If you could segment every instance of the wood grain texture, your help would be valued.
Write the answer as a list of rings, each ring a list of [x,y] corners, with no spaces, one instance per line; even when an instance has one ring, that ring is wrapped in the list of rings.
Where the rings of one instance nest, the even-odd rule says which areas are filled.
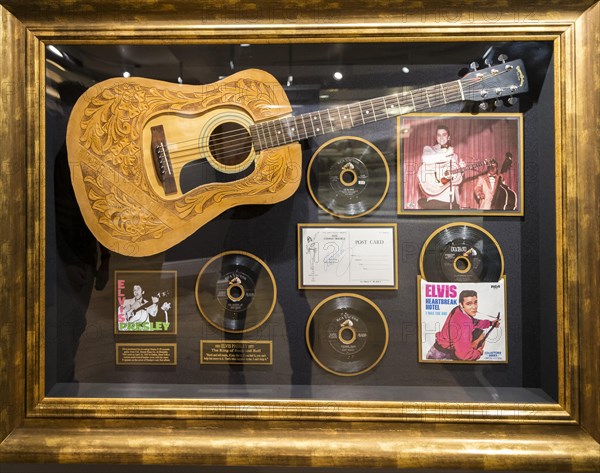
[[[600,4],[596,3],[594,7],[585,12],[578,20],[576,26],[575,94],[575,99],[577,110],[576,118],[577,188],[583,191],[577,193],[577,211],[578,221],[572,223],[579,230],[577,237],[579,271],[577,277],[579,288],[578,299],[580,363],[581,421],[582,427],[589,432],[600,442],[600,358],[598,350],[598,340],[600,340],[600,327],[598,309],[600,298],[600,194],[600,64],[598,52],[600,41]]]
[[[249,421],[211,421],[174,424],[162,421],[96,421],[82,419],[76,428],[62,420],[29,421],[2,445],[0,459],[7,461],[78,463],[135,463],[148,464],[165,463],[238,466],[309,466],[313,468],[428,468],[453,470],[563,471],[598,471],[600,461],[595,442],[575,426],[556,426],[542,432],[535,426],[504,426],[501,430],[496,426],[482,425],[367,423],[308,422],[292,424],[281,422]],[[109,450],[111,455],[98,456],[99,445]]]
[[[26,106],[22,72],[25,68],[25,59],[21,53],[25,46],[25,31],[21,24],[5,9],[0,8],[0,42],[3,51],[0,63],[0,142],[4,151],[0,164],[0,214],[2,221],[0,230],[0,323],[0,442],[21,422],[24,412],[22,405],[25,394],[25,321],[26,308],[25,285],[25,241],[23,237],[26,231],[26,147],[24,130],[26,125]]]
[[[160,24],[164,26],[174,22],[180,25],[219,25],[225,23],[250,26],[264,25],[313,24],[380,24],[421,25],[428,24],[446,27],[465,26],[472,24],[492,26],[502,24],[512,24],[519,25],[575,21],[582,11],[594,4],[593,0],[558,2],[507,0],[499,3],[495,3],[454,0],[416,1],[373,0],[366,2],[359,0],[336,2],[325,0],[257,0],[253,1],[237,0],[209,0],[201,2],[191,2],[187,0],[171,0],[167,2],[158,2],[154,0],[58,0],[49,1],[39,0],[2,0],[2,4],[31,29],[45,29],[49,23],[62,24],[67,28],[89,30],[90,19],[94,25],[119,22],[123,28],[127,28],[126,22],[133,21],[138,29]]]
[[[598,420],[598,299],[598,140],[598,2],[502,2],[500,16],[493,19],[488,1],[478,6],[473,2],[406,2],[262,2],[222,1],[192,2],[41,0],[0,0],[23,24],[1,9],[3,58],[0,67],[3,90],[11,83],[15,89],[0,110],[3,149],[11,149],[1,167],[16,165],[10,177],[3,172],[0,191],[2,259],[2,325],[0,335],[3,375],[0,383],[0,439],[11,433],[0,445],[0,461],[169,463],[325,467],[385,467],[499,470],[598,471],[600,455]],[[308,403],[291,406],[281,405],[276,414],[290,408],[299,418],[274,422],[269,406],[231,406],[226,415],[232,420],[191,420],[183,407],[165,400],[157,410],[145,404],[139,411],[150,419],[136,420],[116,404],[94,408],[91,404],[40,402],[40,365],[28,366],[30,405],[25,396],[25,331],[30,331],[30,351],[39,349],[36,321],[43,317],[41,301],[27,299],[43,292],[43,252],[36,252],[34,237],[43,235],[43,210],[34,191],[27,191],[26,155],[34,166],[29,184],[42,175],[39,136],[39,104],[35,107],[35,77],[24,82],[21,74],[40,74],[24,64],[26,54],[39,54],[35,39],[54,38],[75,43],[95,38],[112,43],[126,39],[160,41],[239,41],[240,37],[269,41],[369,40],[376,37],[394,40],[455,38],[472,39],[474,35],[501,40],[547,38],[556,40],[562,72],[572,74],[572,82],[563,88],[558,80],[560,129],[557,215],[560,223],[557,267],[566,280],[560,285],[559,322],[564,330],[559,356],[563,358],[561,405],[548,415],[504,424],[490,414],[463,416],[459,426],[442,417],[443,410],[418,417],[418,411],[410,414],[415,423],[383,422],[386,405],[372,406],[380,417],[374,422],[360,422],[360,405],[337,418],[325,405],[321,411]],[[41,272],[30,276],[27,294],[24,279],[29,269]],[[29,110],[25,104],[27,90],[34,96]],[[29,46],[25,46],[23,25],[29,28]],[[18,428],[26,410],[32,417]],[[25,192],[30,192],[29,205],[25,207]],[[337,23],[337,28],[318,26]]]

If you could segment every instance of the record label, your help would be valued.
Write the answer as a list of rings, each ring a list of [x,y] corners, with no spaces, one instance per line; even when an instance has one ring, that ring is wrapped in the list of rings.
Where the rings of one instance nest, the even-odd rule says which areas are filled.
[[[350,357],[359,354],[366,344],[368,336],[368,328],[362,319],[354,314],[344,311],[331,322],[327,328],[327,337],[330,345],[333,350],[342,355]]]
[[[206,263],[198,275],[195,289],[197,305],[202,315],[211,325],[225,332],[240,333],[252,330],[263,324],[267,320],[274,308],[276,300],[276,286],[272,273],[263,261],[249,252],[226,252],[216,256]]]
[[[370,370],[377,365],[386,351],[389,337],[387,322],[379,308],[371,300],[356,294],[339,294],[330,297],[321,302],[312,312],[306,327],[306,336],[308,348],[315,361],[325,370],[340,376],[351,376],[358,375]]]
[[[356,218],[369,213],[379,206],[383,200],[389,187],[389,169],[384,156],[372,143],[357,137],[338,137],[322,145],[315,153],[309,162],[307,174],[309,191],[312,197],[319,207],[332,215],[342,218]]]
[[[423,246],[420,257],[420,266],[421,276],[426,280],[432,282],[497,282],[504,274],[504,262],[502,253],[499,245],[492,235],[484,229],[476,225],[463,222],[458,222],[441,227],[431,234]]]

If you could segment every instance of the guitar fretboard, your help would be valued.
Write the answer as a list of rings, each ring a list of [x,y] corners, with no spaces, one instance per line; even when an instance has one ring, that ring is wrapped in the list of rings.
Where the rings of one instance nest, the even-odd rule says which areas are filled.
[[[465,100],[460,80],[451,82],[372,99],[314,112],[258,123],[250,127],[254,149],[258,151],[288,144],[316,136],[335,132],[417,111],[423,110],[450,103]]]

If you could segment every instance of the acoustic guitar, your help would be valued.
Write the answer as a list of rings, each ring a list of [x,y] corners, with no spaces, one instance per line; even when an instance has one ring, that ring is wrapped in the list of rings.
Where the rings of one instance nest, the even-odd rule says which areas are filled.
[[[165,251],[183,240],[227,209],[244,204],[273,204],[292,196],[300,183],[302,171],[300,140],[458,101],[495,99],[527,91],[528,85],[522,61],[516,60],[471,72],[461,79],[446,83],[295,116],[283,89],[273,76],[261,70],[245,70],[211,84],[200,86],[182,85],[142,78],[113,78],[96,84],[82,95],[74,106],[67,128],[67,147],[72,181],[77,201],[87,225],[98,241],[112,251],[125,255],[142,257]],[[181,185],[182,168],[187,165],[198,174],[198,181],[192,189]]]
[[[417,174],[418,180],[422,190],[429,196],[436,196],[446,189],[451,186],[457,186],[461,184],[463,180],[463,174],[467,171],[479,168],[488,165],[489,161],[487,159],[460,167],[458,163],[455,159],[450,159],[439,163],[423,164],[419,167]]]

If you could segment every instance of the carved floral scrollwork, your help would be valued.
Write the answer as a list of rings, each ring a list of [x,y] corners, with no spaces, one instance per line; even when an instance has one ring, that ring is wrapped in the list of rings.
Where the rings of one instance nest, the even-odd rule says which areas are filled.
[[[244,195],[249,197],[267,193],[275,194],[289,183],[299,179],[290,158],[287,153],[268,151],[263,151],[261,159],[257,161],[255,170],[249,178],[238,182],[231,183],[227,186],[219,185],[210,185],[205,186],[206,191],[197,195],[190,195],[179,201],[176,206],[178,212],[184,218],[193,213],[201,214],[210,206],[221,202],[229,198]]]
[[[263,75],[256,78],[238,75],[214,84],[181,88],[145,79],[120,80],[114,79],[93,87],[84,96],[85,105],[80,113],[77,136],[79,146],[78,161],[81,171],[85,193],[98,223],[115,238],[131,242],[157,239],[173,229],[156,214],[161,208],[168,209],[184,221],[204,212],[209,206],[235,196],[270,194],[287,185],[288,165],[289,156],[285,153],[261,152],[255,163],[255,171],[248,177],[228,185],[206,184],[189,192],[178,200],[164,201],[154,190],[146,175],[143,160],[143,130],[146,123],[161,113],[198,113],[221,106],[239,105],[247,110],[256,121],[272,118],[280,112],[279,105],[288,103],[283,90],[278,84],[261,81]]]
[[[148,239],[159,239],[169,227],[152,213],[138,204],[126,194],[120,191],[118,187],[111,184],[100,173],[93,175],[84,173],[84,181],[87,191],[87,196],[91,204],[92,209],[97,213],[99,223],[105,226],[113,236],[123,240],[135,242],[141,238]]]
[[[202,87],[200,92],[187,93],[154,87],[148,87],[135,83],[117,82],[111,87],[102,89],[100,93],[90,99],[83,116],[80,138],[81,144],[92,153],[110,163],[124,176],[128,177],[138,186],[148,187],[143,178],[141,160],[141,135],[144,123],[152,116],[161,112],[200,111],[209,107],[227,104],[238,104],[251,109],[257,120],[266,117],[269,112],[269,106],[276,98],[276,88],[255,80],[241,78],[237,80],[217,85]]]

